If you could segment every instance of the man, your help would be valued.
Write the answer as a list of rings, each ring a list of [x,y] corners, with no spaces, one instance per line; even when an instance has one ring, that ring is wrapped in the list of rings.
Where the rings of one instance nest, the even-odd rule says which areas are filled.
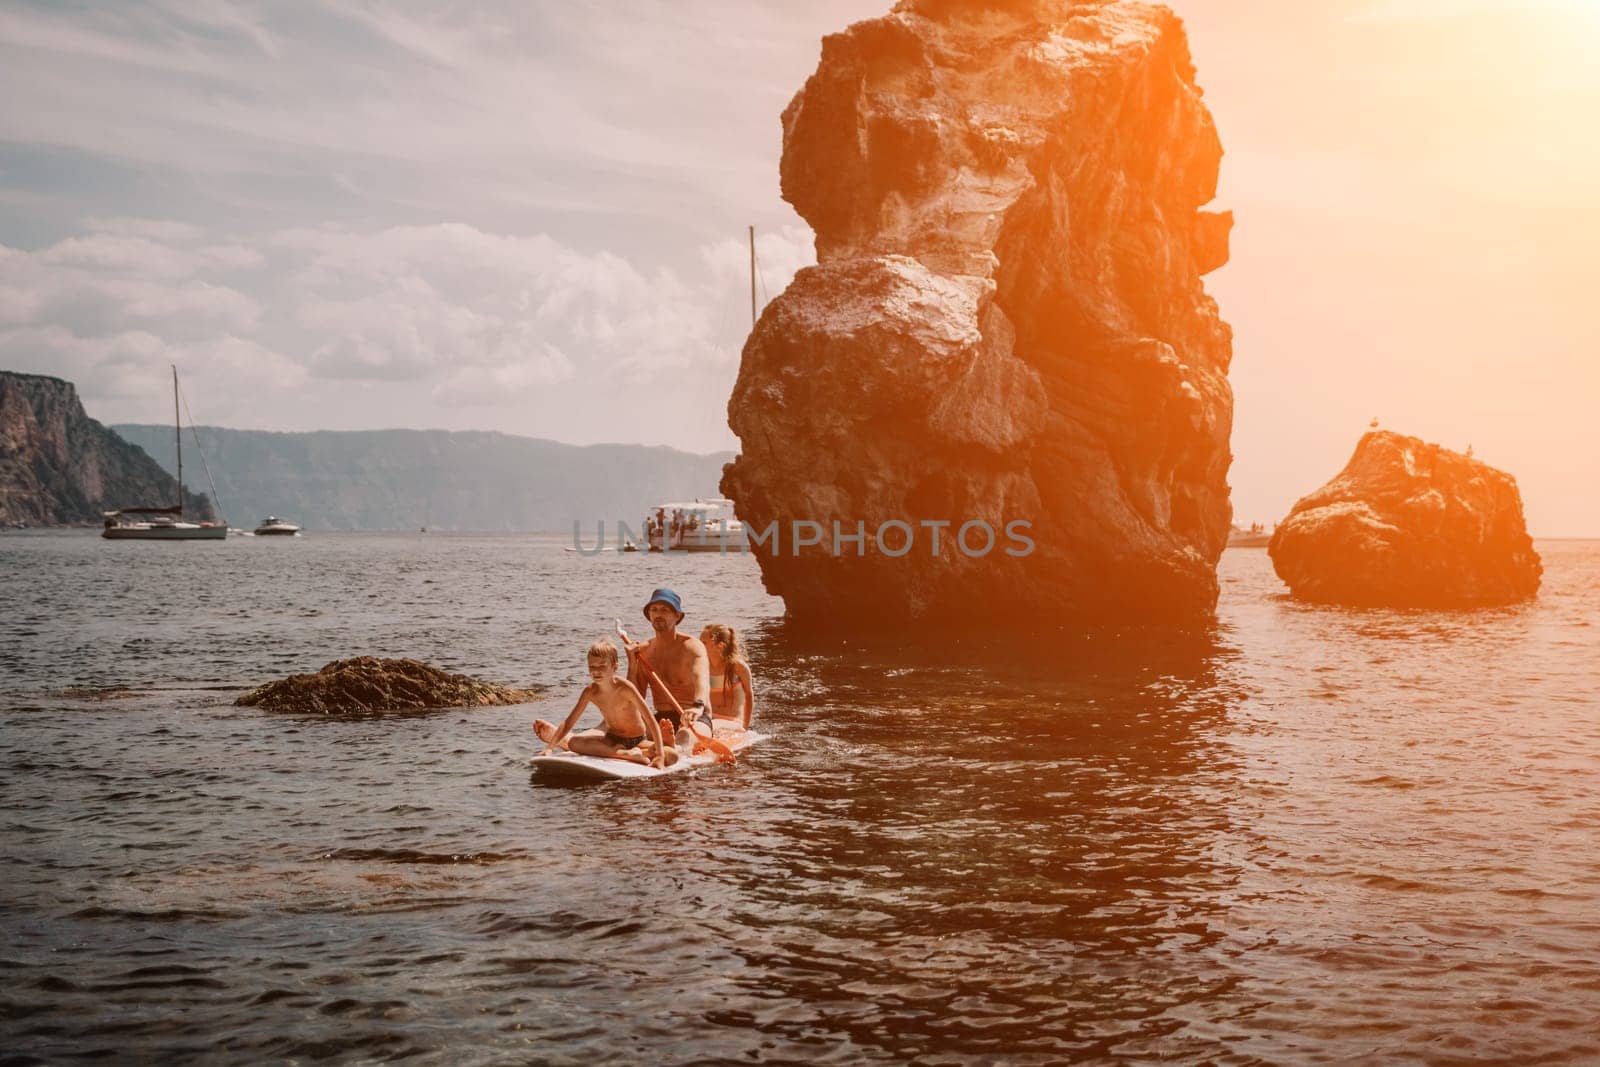
[[[677,632],[677,627],[685,617],[679,596],[669,588],[657,588],[642,611],[654,630],[654,636],[645,644],[625,640],[628,659],[628,680],[648,696],[659,718],[667,719],[673,725],[678,750],[686,754],[694,752],[695,734],[673,703],[674,697],[693,721],[703,724],[700,731],[706,738],[712,735],[708,658],[703,644],[695,637]]]

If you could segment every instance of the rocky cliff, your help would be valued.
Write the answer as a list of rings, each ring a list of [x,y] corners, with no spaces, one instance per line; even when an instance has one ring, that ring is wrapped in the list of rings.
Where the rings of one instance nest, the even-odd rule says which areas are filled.
[[[1536,595],[1543,567],[1526,529],[1519,491],[1513,477],[1477,460],[1416,438],[1382,430],[1364,434],[1347,466],[1322,488],[1298,501],[1274,533],[1268,547],[1276,571],[1297,597],[1318,602],[1363,606],[1464,608],[1511,603]]]
[[[819,67],[783,113],[782,194],[816,230],[817,263],[766,309],[746,345],[728,416],[743,449],[722,480],[743,519],[759,532],[777,522],[778,551],[760,553],[764,579],[796,618],[855,628],[914,620],[1031,624],[1043,619],[1187,621],[1210,615],[1218,592],[1214,569],[1229,532],[1230,334],[1200,278],[1226,261],[1230,215],[1200,210],[1214,195],[1221,152],[1178,18],[1161,6],[1129,2],[903,0],[891,13],[824,39]],[[798,544],[816,533],[795,523],[817,522],[826,532],[818,548]],[[864,547],[832,537],[835,521],[846,538],[865,530]]]
[[[493,432],[416,430],[277,432],[202,427],[197,430],[211,464],[219,497],[241,527],[269,514],[291,518],[309,530],[393,530],[550,531],[570,534],[575,519],[582,523],[586,545],[594,546],[598,521],[605,520],[609,540],[619,519],[638,531],[648,508],[660,502],[715,495],[718,475],[729,454],[698,455],[668,448],[631,445],[578,446]],[[170,469],[174,452],[170,427],[119,424],[112,428]]]
[[[103,511],[125,507],[164,506],[177,502],[176,480],[140,449],[131,445],[85,413],[72,383],[52,377],[0,371],[0,524],[100,524]],[[191,518],[212,519],[210,503],[203,494],[186,493],[185,508]],[[165,428],[170,445],[173,429]]]

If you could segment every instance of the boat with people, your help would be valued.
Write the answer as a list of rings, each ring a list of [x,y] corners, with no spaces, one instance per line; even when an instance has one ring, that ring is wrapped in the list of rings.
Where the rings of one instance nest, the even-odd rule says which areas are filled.
[[[207,522],[192,522],[185,519],[180,405],[178,376],[175,364],[172,368],[175,419],[177,503],[171,506],[129,507],[105,512],[102,537],[107,539],[170,540],[225,540],[228,534],[227,521]],[[219,507],[214,484],[202,450],[200,456],[210,485],[213,504]],[[199,441],[196,435],[194,444],[199,452]]]
[[[735,515],[733,501],[726,498],[697,498],[689,502],[670,502],[656,505],[646,517],[644,526],[648,549],[652,552],[742,552],[750,549],[744,525]]]
[[[1247,528],[1241,527],[1235,524],[1231,525],[1227,544],[1228,548],[1266,547],[1270,541],[1273,532],[1265,528],[1259,523],[1253,523]]]
[[[301,528],[293,522],[272,516],[266,516],[253,532],[257,536],[295,536],[301,532]]]

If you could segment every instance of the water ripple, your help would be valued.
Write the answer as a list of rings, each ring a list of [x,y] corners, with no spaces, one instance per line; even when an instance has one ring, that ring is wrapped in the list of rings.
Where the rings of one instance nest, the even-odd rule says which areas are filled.
[[[0,632],[0,868],[7,1062],[69,1058],[502,1062],[1058,1062],[1595,1061],[1600,1000],[1600,681],[1600,545],[1543,542],[1548,586],[1534,604],[1472,615],[1326,609],[1288,600],[1260,552],[1225,553],[1219,626],[1201,640],[1132,631],[957,649],[934,660],[917,642],[844,643],[792,632],[747,560],[575,559],[556,538],[308,537],[264,566],[249,539],[183,555],[60,535],[5,539],[0,578],[21,609]],[[660,583],[685,593],[693,623],[726,619],[748,633],[769,742],[730,768],[613,788],[530,788],[531,718],[563,716],[583,676],[582,649]],[[552,694],[528,706],[341,719],[265,717],[229,703],[240,688],[351,654],[407,655]],[[142,605],[136,615],[104,611],[107,596]]]

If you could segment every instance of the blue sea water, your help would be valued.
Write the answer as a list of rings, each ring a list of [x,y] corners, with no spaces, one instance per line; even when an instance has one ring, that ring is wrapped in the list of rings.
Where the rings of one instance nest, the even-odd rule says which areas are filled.
[[[1217,627],[1201,636],[1127,632],[1065,638],[1040,619],[1039,638],[930,650],[913,633],[867,645],[791,633],[747,557],[576,556],[561,537],[342,535],[200,544],[114,543],[76,532],[0,536],[0,1061],[185,1061],[1032,1063],[1596,1062],[1600,1051],[1600,542],[1540,541],[1546,585],[1532,604],[1467,614],[1337,610],[1289,600],[1261,550],[1225,552]],[[731,767],[618,786],[553,789],[531,780],[532,718],[564,715],[582,682],[584,648],[663,583],[684,593],[690,627],[729,621],[747,634],[766,742]],[[355,718],[284,717],[230,704],[244,687],[356,654],[403,656],[544,692],[532,705]]]

